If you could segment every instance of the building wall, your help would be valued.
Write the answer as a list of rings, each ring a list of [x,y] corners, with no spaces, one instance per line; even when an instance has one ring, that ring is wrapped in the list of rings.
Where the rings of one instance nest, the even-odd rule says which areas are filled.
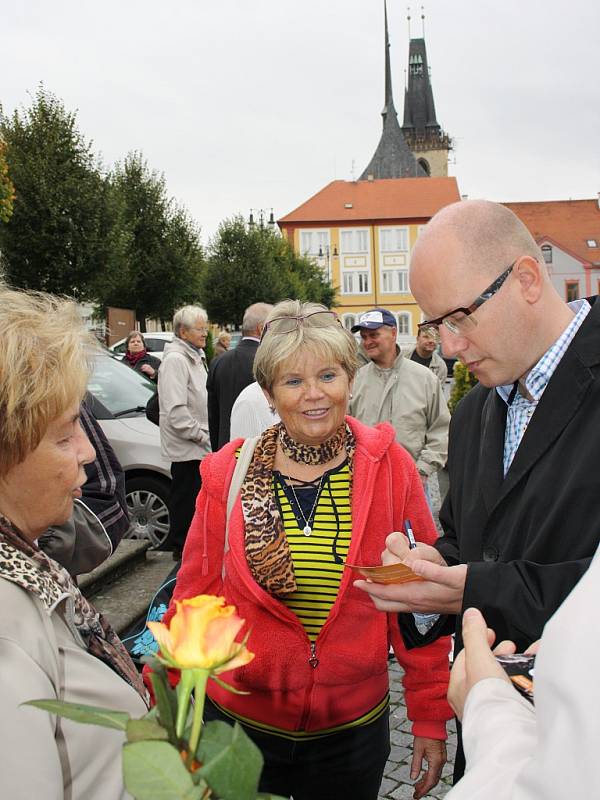
[[[378,306],[387,308],[398,317],[398,341],[409,343],[413,341],[422,315],[408,285],[408,272],[411,254],[422,223],[392,222],[382,223],[362,223],[327,226],[300,225],[285,231],[297,252],[311,256],[337,289],[336,300],[338,304],[336,309],[346,327],[350,327],[364,311]]]
[[[430,172],[430,177],[448,177],[448,150],[442,150],[412,151],[417,160],[423,159],[429,164]]]
[[[581,298],[598,293],[598,278],[600,271],[588,268],[577,258],[553,243],[544,240],[540,244],[552,283],[561,297],[565,300]]]

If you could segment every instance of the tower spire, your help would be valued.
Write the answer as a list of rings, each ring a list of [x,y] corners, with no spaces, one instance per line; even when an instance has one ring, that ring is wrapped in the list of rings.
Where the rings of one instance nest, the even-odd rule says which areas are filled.
[[[442,129],[437,120],[427,56],[425,37],[411,38],[409,42],[408,77],[408,84],[405,89],[404,116],[402,131],[406,142],[420,163],[429,174],[438,175],[447,175],[448,152],[452,147],[451,139]],[[421,18],[424,32],[425,7],[421,6]]]
[[[385,37],[385,100],[384,107],[382,111],[382,116],[385,118],[388,112],[396,114],[396,111],[394,105],[393,96],[391,70],[390,57],[390,48],[386,0],[384,0]]]
[[[383,131],[377,148],[368,166],[360,176],[359,180],[411,177],[425,177],[426,173],[417,162],[407,145],[399,125],[397,114],[394,104],[393,97],[390,57],[390,48],[386,0],[384,0],[385,40],[385,103],[382,111],[383,123]]]

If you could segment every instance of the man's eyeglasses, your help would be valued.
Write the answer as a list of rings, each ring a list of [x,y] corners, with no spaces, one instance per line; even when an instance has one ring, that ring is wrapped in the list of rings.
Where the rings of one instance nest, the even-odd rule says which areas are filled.
[[[274,334],[284,334],[293,332],[302,326],[321,328],[330,327],[337,324],[341,325],[336,313],[332,311],[317,311],[306,315],[298,316],[284,316],[275,318],[265,323],[261,337],[261,342],[267,332]]]
[[[476,326],[477,322],[472,315],[480,306],[496,294],[505,282],[518,260],[518,259],[508,266],[496,280],[481,293],[470,306],[457,308],[438,318],[424,321],[418,325],[418,331],[424,330],[439,340],[439,325],[443,324],[450,332],[456,335],[462,334]]]

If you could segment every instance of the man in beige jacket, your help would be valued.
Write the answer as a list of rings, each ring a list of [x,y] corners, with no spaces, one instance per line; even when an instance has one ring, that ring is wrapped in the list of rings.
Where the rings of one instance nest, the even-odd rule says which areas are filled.
[[[427,479],[444,466],[447,457],[448,431],[450,417],[440,381],[430,370],[404,357],[396,343],[397,328],[395,319],[389,310],[378,308],[361,315],[352,332],[360,331],[361,340],[371,362],[359,370],[354,381],[353,394],[350,404],[350,414],[366,424],[373,425],[385,421],[390,422],[395,429],[397,441],[406,448],[415,461],[423,484],[427,489]]]

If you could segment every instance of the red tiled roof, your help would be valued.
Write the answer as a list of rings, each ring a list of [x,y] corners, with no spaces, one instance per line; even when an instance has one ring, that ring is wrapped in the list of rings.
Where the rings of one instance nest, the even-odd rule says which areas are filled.
[[[427,220],[441,208],[460,199],[456,177],[430,178],[410,178],[369,180],[353,182],[338,180],[332,182],[296,209],[278,220],[278,224],[299,223],[349,222],[391,219],[422,219]]]
[[[584,262],[600,267],[600,211],[598,200],[576,200],[504,203],[504,205],[514,212],[528,228],[537,241],[547,237],[553,240],[558,247],[563,247]],[[595,240],[599,246],[594,248],[587,245],[587,240]]]

